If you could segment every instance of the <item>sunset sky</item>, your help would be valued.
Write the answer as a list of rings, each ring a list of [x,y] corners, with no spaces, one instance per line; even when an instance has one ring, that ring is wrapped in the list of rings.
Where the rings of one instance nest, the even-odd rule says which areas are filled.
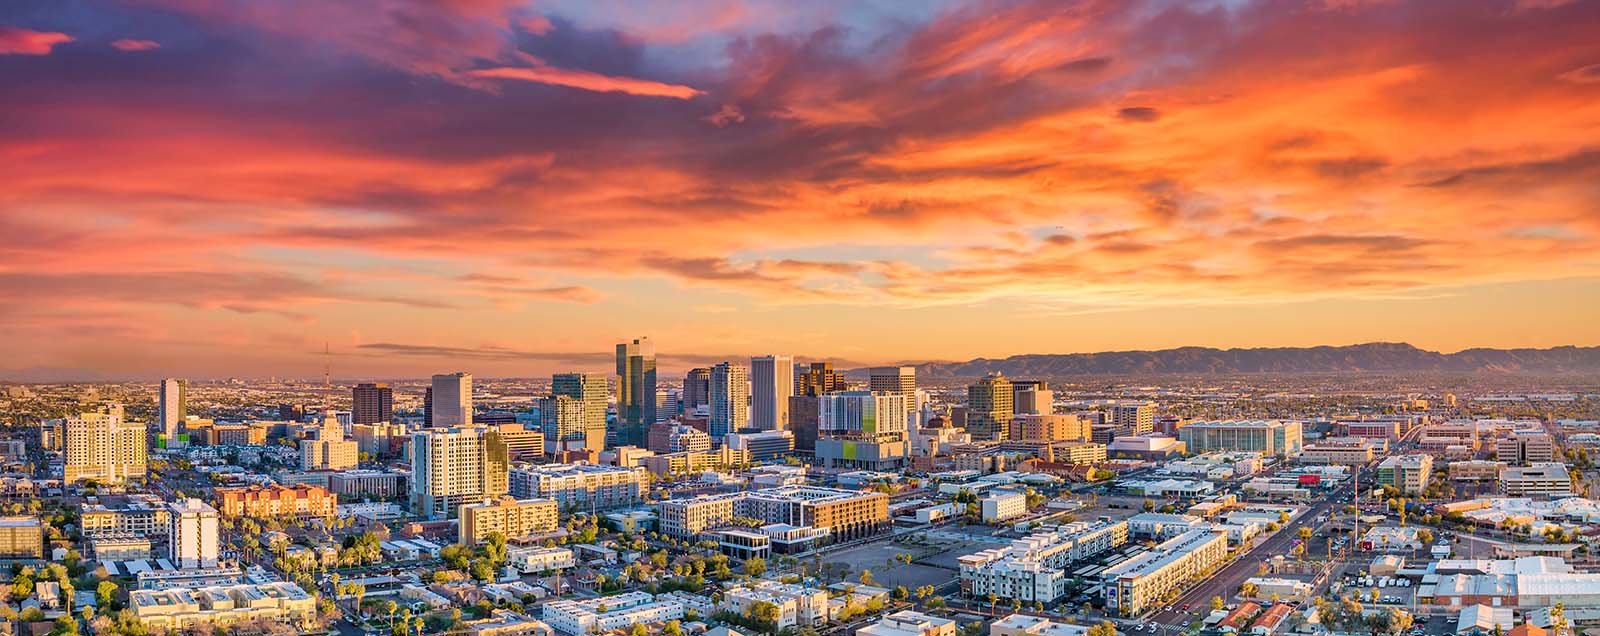
[[[0,372],[41,367],[91,370],[109,377],[320,375],[325,341],[338,377],[399,377],[462,369],[485,377],[602,369],[615,342],[648,334],[672,370],[701,359],[779,352],[849,364],[1183,346],[1290,346],[1400,340],[1431,349],[1600,343],[1600,1],[1373,0],[1106,2],[443,0],[137,0],[93,2],[10,0],[0,4]]]

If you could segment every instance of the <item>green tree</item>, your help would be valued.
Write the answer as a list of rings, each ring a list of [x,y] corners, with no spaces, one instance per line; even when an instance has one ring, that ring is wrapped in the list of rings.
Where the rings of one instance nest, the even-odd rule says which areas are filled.
[[[859,576],[859,581],[864,585],[873,585],[873,573],[869,570],[862,570]]]
[[[683,636],[680,620],[669,620],[663,627],[662,632],[663,636]]]
[[[99,583],[96,589],[96,600],[99,607],[109,610],[115,594],[118,588],[117,584],[109,580],[104,580]]]
[[[1111,621],[1104,621],[1092,626],[1086,631],[1085,636],[1117,636],[1116,626]]]
[[[758,577],[764,574],[767,570],[767,563],[762,557],[752,557],[744,562],[742,566],[742,570],[745,575],[753,577]]]
[[[1224,604],[1223,599],[1219,596],[1213,596],[1210,602],[1210,606],[1212,610],[1217,610],[1222,609]]]

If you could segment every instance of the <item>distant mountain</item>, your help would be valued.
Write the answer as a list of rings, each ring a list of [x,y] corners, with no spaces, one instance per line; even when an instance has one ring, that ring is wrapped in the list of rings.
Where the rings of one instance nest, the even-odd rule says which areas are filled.
[[[1131,351],[1067,354],[1028,354],[999,359],[976,359],[965,362],[937,362],[916,365],[918,376],[930,378],[976,377],[995,370],[1012,377],[1059,377],[1083,375],[1279,373],[1437,372],[1527,372],[1531,373],[1600,372],[1600,347],[1565,346],[1546,349],[1470,349],[1450,354],[1424,350],[1405,343],[1368,343],[1359,345],[1282,348],[1224,349],[1190,347],[1153,351]]]

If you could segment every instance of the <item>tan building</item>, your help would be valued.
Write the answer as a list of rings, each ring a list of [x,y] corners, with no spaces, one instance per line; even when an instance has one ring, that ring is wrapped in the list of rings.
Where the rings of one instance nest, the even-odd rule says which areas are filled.
[[[1091,465],[1105,463],[1108,457],[1106,445],[1089,442],[1081,442],[1072,444],[1058,445],[1051,445],[1051,451],[1055,462],[1077,465]]]
[[[301,440],[301,470],[343,470],[356,467],[359,462],[359,442],[346,440],[341,426],[335,418],[327,416],[319,430],[317,440]]]
[[[508,451],[496,429],[480,428],[432,429],[415,433],[409,448],[413,472],[410,486],[413,514],[432,519],[440,519],[454,516],[462,504],[506,494],[509,490],[509,471]]]
[[[1403,494],[1413,495],[1422,493],[1426,488],[1431,474],[1433,461],[1431,456],[1424,454],[1391,456],[1378,465],[1377,478],[1380,484],[1396,488]]]
[[[298,484],[291,486],[275,485],[226,488],[216,488],[218,511],[226,517],[285,518],[330,518],[336,515],[337,496],[328,490],[316,485]]]
[[[1499,476],[1502,493],[1509,497],[1556,497],[1572,495],[1570,473],[1565,464],[1554,462],[1543,462],[1527,467],[1509,467],[1502,469]]]
[[[1010,381],[998,373],[992,373],[969,386],[967,392],[967,419],[965,427],[975,440],[987,440],[1004,439],[1009,433],[1009,426],[1013,416],[1014,402],[1013,388]]]
[[[1555,442],[1551,436],[1541,431],[1514,431],[1511,435],[1495,439],[1496,459],[1514,465],[1527,465],[1557,461],[1557,451]]]
[[[1363,438],[1344,438],[1340,439],[1328,439],[1317,443],[1309,444],[1304,447],[1299,461],[1306,464],[1363,466],[1374,460],[1376,456],[1373,445]]]
[[[252,423],[250,424],[214,424],[207,429],[207,444],[212,446],[227,445],[241,446],[248,445],[265,445],[268,431],[268,426]]]
[[[476,545],[487,540],[491,533],[498,532],[509,539],[551,532],[559,527],[559,503],[553,499],[532,499],[518,500],[512,497],[505,496],[494,500],[462,506],[459,515],[459,540],[466,545]]]
[[[1010,439],[1019,441],[1036,442],[1077,441],[1087,441],[1090,437],[1090,426],[1088,422],[1073,414],[1051,415],[1024,414],[1013,417],[1010,426]]]
[[[238,627],[242,629],[255,625],[263,628],[272,622],[288,624],[301,631],[312,627],[316,621],[316,598],[293,583],[275,582],[258,585],[232,585],[133,591],[129,593],[129,604],[135,615],[150,633],[184,630],[192,626]]]
[[[97,536],[107,534],[132,534],[149,537],[166,536],[170,530],[170,511],[164,500],[152,495],[129,495],[119,497],[103,498],[99,501],[80,504],[80,525],[85,536]]]
[[[709,470],[719,471],[749,463],[749,451],[721,447],[711,451],[688,451],[663,454],[640,458],[640,465],[658,476],[688,475]]]
[[[0,517],[0,559],[42,559],[44,555],[44,526],[38,517],[22,516],[12,516],[8,517]]]
[[[1498,479],[1502,470],[1506,468],[1507,463],[1499,461],[1475,460],[1450,462],[1447,467],[1449,479],[1459,481],[1493,481]]]
[[[119,484],[134,480],[143,480],[147,475],[148,447],[146,428],[143,424],[124,421],[121,404],[111,406],[100,412],[86,413],[67,419],[65,426],[65,447],[64,482],[68,484],[91,480],[106,484]]]
[[[811,528],[838,541],[870,536],[888,527],[888,496],[882,493],[803,486],[787,486],[771,489],[664,501],[657,504],[662,533],[677,537],[691,537],[705,530],[725,525],[736,517],[752,518],[767,523]]]

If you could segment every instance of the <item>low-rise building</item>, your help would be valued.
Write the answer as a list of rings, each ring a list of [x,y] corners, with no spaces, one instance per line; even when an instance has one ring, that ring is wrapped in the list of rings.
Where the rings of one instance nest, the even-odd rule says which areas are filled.
[[[747,585],[731,588],[723,593],[722,608],[741,614],[746,614],[751,606],[759,602],[771,603],[779,609],[776,625],[779,629],[795,625],[816,625],[829,620],[829,598],[826,590],[768,581],[756,581]]]
[[[649,488],[650,478],[644,468],[580,464],[550,464],[542,465],[518,464],[509,471],[509,494],[519,499],[545,498],[555,500],[562,506],[576,506],[586,509],[600,509],[636,505],[642,502],[644,494]]]
[[[992,593],[1000,597],[1032,602],[1052,603],[1065,595],[1071,576],[1066,572],[1071,563],[1101,554],[1127,543],[1129,536],[1129,524],[1124,521],[1103,521],[1094,523],[1076,522],[1014,540],[1006,547],[986,550],[958,557],[960,583],[963,595],[982,596]]]
[[[1506,462],[1483,460],[1450,461],[1447,468],[1449,479],[1456,481],[1493,481],[1498,479],[1501,471],[1507,466]]]
[[[577,636],[628,628],[636,624],[649,624],[684,618],[684,605],[674,600],[661,600],[650,594],[642,592],[630,592],[601,598],[551,601],[542,606],[543,620],[557,631],[570,636]]]
[[[524,574],[537,574],[542,572],[563,570],[575,567],[577,562],[574,552],[570,549],[559,547],[527,546],[518,546],[507,549],[508,565]]]
[[[128,533],[151,537],[166,537],[169,531],[170,521],[170,511],[165,501],[153,495],[104,496],[98,500],[92,499],[79,505],[79,522],[85,537],[105,533],[122,534]]]
[[[980,508],[982,519],[985,523],[996,523],[1027,514],[1027,501],[1024,493],[1015,491],[997,491],[980,500]]]
[[[41,559],[44,555],[44,525],[38,517],[26,516],[0,517],[0,559]]]
[[[316,598],[293,583],[275,582],[258,585],[249,584],[184,588],[134,590],[129,593],[129,604],[138,620],[151,632],[177,631],[200,625],[245,629],[252,625],[273,622],[283,623],[302,630],[312,627],[316,620]]]
[[[287,486],[275,485],[221,488],[215,489],[218,504],[217,509],[224,517],[287,518],[330,518],[336,515],[337,496],[320,486],[301,484]]]
[[[1366,465],[1375,459],[1376,455],[1374,444],[1369,440],[1359,437],[1327,439],[1305,446],[1299,458],[1302,463],[1329,465]]]
[[[1066,623],[1058,623],[1042,617],[1023,614],[1012,614],[991,623],[989,636],[1082,636],[1087,633],[1088,627]]]
[[[553,499],[529,499],[519,500],[509,496],[462,506],[460,510],[458,525],[458,535],[461,542],[468,545],[476,545],[487,540],[491,534],[497,532],[508,539],[552,532],[559,526],[559,504]]]
[[[1559,497],[1572,495],[1570,474],[1565,464],[1554,462],[1540,462],[1527,467],[1507,467],[1501,470],[1499,477],[1502,494],[1513,497]]]
[[[911,610],[903,610],[888,615],[877,622],[856,631],[857,636],[954,636],[958,630],[956,620],[932,616]]]
[[[1206,529],[1195,529],[1167,540],[1151,550],[1110,567],[1100,575],[1105,585],[1106,610],[1125,616],[1137,615],[1160,600],[1167,593],[1183,583],[1220,564],[1227,554],[1227,539],[1225,531]]]
[[[1390,456],[1380,463],[1377,470],[1377,479],[1380,484],[1395,488],[1403,494],[1414,495],[1422,493],[1427,486],[1432,470],[1433,458],[1425,454]]]

